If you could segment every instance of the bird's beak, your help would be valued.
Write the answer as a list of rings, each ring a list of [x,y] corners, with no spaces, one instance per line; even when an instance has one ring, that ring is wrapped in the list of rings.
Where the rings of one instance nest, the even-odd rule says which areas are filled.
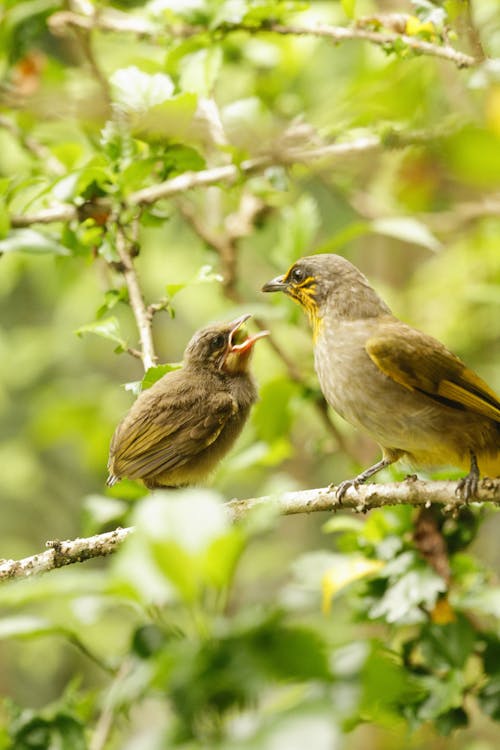
[[[251,314],[245,314],[228,325],[231,325],[231,332],[229,342],[229,352],[233,352],[238,354],[242,354],[250,349],[254,344],[259,339],[269,335],[269,331],[260,331],[252,336],[248,336],[242,341],[238,343],[236,334],[242,326],[251,316]]]
[[[285,292],[288,288],[288,284],[285,280],[285,277],[282,275],[275,278],[265,283],[262,288],[262,292],[272,292],[281,291]]]
[[[261,331],[251,336],[246,336],[243,334],[238,338],[238,333],[241,327],[252,315],[246,314],[230,323],[231,331],[228,348],[225,356],[221,365],[221,369],[234,374],[245,371],[248,365],[252,348],[256,341],[268,335],[269,331]],[[245,336],[242,341],[237,340],[243,336]]]

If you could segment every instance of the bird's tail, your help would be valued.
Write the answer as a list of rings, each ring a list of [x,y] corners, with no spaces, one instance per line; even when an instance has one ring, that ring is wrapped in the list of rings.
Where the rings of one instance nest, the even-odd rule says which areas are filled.
[[[107,486],[111,487],[115,485],[119,480],[120,482],[120,477],[119,477],[114,474],[110,473],[107,479],[106,484]]]

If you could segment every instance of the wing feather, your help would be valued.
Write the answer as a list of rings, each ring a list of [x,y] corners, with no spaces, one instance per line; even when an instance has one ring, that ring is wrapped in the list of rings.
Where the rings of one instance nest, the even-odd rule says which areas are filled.
[[[174,470],[182,466],[215,441],[219,436],[227,421],[236,411],[236,403],[233,397],[224,391],[210,393],[210,410],[204,405],[198,388],[185,389],[177,388],[173,382],[171,389],[157,388],[143,393],[119,425],[111,442],[109,468],[110,472],[118,477],[141,478]]]
[[[413,391],[417,390],[436,400],[441,400],[500,422],[500,399],[480,377],[466,367],[462,361],[450,352],[437,340],[421,332],[399,323],[386,327],[383,333],[368,340],[366,350],[372,361],[385,375],[406,388]]]

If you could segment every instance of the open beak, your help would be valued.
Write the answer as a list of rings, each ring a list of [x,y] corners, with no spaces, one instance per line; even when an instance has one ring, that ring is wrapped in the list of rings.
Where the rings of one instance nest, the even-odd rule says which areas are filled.
[[[233,353],[242,354],[250,349],[254,344],[259,339],[269,335],[269,331],[265,330],[257,333],[252,336],[247,336],[243,341],[237,342],[237,334],[243,325],[251,316],[251,314],[245,314],[230,324],[232,327],[229,342],[229,352]]]
[[[287,290],[288,286],[287,282],[285,282],[285,277],[282,275],[275,278],[265,283],[262,288],[262,292],[272,292],[281,291],[285,292]]]
[[[239,337],[238,334],[242,326],[251,316],[250,314],[245,314],[231,323],[231,330],[227,352],[223,362],[224,369],[235,372],[242,371],[246,368],[253,345],[260,339],[269,335],[269,331],[265,330],[259,332],[251,336],[246,336],[243,332]]]

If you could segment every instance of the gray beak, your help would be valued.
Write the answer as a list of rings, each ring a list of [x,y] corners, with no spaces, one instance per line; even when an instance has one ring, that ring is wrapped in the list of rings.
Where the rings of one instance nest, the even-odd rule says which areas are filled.
[[[284,280],[284,276],[279,276],[265,283],[262,288],[262,292],[267,292],[286,291],[288,284]]]

